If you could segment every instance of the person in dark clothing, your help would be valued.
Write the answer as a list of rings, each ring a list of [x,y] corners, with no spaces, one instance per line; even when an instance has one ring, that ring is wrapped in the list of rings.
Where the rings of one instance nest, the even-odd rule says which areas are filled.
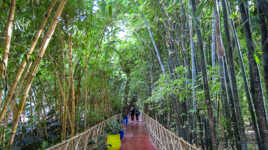
[[[135,113],[135,108],[132,108],[131,111],[131,119],[133,122]]]
[[[139,121],[140,110],[139,112],[138,108],[137,107],[135,112],[136,118],[136,120]]]

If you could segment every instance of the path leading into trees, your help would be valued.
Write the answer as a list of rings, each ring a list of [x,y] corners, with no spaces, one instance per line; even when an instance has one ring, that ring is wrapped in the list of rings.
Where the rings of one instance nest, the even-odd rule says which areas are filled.
[[[185,141],[180,137],[176,136],[175,134],[164,127],[156,120],[155,120],[143,112],[139,121],[129,121],[122,144],[120,150],[155,150],[159,149],[172,150],[199,150],[199,149]],[[96,144],[88,145],[91,140],[97,141],[98,137],[105,135],[105,128],[107,121],[112,120],[121,120],[121,114],[117,114],[100,123],[95,125],[87,130],[81,133],[47,149],[48,150],[80,150],[93,149],[97,146]]]
[[[129,122],[126,130],[125,135],[122,141],[121,149],[119,150],[157,150],[155,146],[153,144],[150,138],[149,134],[146,130],[143,123],[140,121],[131,121],[129,117]]]

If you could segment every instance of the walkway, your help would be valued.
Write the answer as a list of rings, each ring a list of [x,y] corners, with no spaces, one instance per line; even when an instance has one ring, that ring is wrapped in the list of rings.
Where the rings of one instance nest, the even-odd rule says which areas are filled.
[[[155,150],[159,149],[168,150],[199,150],[199,149],[185,141],[167,129],[163,127],[160,123],[144,113],[141,114],[142,121],[136,122],[138,121],[129,121],[128,126],[125,133],[125,136],[122,142],[121,149],[119,150]],[[100,135],[105,135],[105,128],[107,121],[112,120],[117,120],[121,118],[121,114],[117,114],[100,123],[95,125],[87,130],[58,144],[51,147],[47,148],[47,150],[74,150],[89,149],[93,149],[92,147],[97,145],[88,145],[90,139],[94,139],[92,140],[97,140]],[[151,136],[149,136],[149,132]],[[145,128],[146,125],[146,130]]]
[[[130,120],[127,127],[125,135],[123,139],[121,149],[119,150],[157,150],[154,145],[153,145],[149,135],[144,126],[142,122],[140,121],[132,121],[129,119]]]

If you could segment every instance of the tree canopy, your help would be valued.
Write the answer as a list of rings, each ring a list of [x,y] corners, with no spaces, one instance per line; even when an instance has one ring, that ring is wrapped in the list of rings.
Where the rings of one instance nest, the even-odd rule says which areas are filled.
[[[186,141],[203,149],[235,149],[239,150],[256,149],[264,150],[268,148],[268,120],[267,116],[268,70],[268,2],[263,0],[105,0],[2,0],[0,4],[0,78],[0,149],[43,149],[69,138],[103,120],[117,113],[124,113],[124,107],[132,105],[132,98],[138,96],[135,105]]]

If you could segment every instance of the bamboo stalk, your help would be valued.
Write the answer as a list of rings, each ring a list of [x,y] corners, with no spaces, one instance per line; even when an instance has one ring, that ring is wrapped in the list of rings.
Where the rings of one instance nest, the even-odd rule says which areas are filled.
[[[28,61],[35,48],[42,33],[50,15],[57,1],[58,0],[53,0],[51,4],[39,29],[35,36],[35,38],[25,58],[21,64],[19,69],[16,75],[16,76],[15,80],[11,86],[10,90],[8,92],[6,101],[2,110],[0,114],[0,122],[1,122],[6,113],[8,106],[10,102],[11,101],[17,87],[18,82],[19,82],[24,71],[26,67]]]
[[[13,29],[13,25],[15,12],[16,4],[16,0],[10,0],[11,4],[10,8],[8,21],[6,29],[6,36],[5,43],[5,47],[3,52],[4,52],[2,60],[1,69],[1,77],[4,78],[8,63],[8,56],[10,48]]]
[[[69,54],[69,65],[70,81],[69,80],[70,85],[71,99],[72,108],[71,121],[72,119],[71,130],[71,135],[74,136],[75,136],[75,94],[74,81],[73,76],[72,61],[72,35],[70,35],[69,38],[68,43],[69,51],[68,56]]]
[[[10,8],[8,21],[6,29],[6,30],[5,47],[4,47],[2,59],[2,62],[0,66],[1,68],[0,67],[0,72],[1,78],[5,79],[6,77],[6,71],[8,63],[8,56],[10,49],[11,41],[13,29],[13,25],[15,12],[16,4],[16,0],[10,0],[11,1],[11,5]],[[2,102],[2,92],[3,92],[1,89],[0,94],[0,105]],[[1,118],[0,121],[1,123]]]
[[[67,124],[66,126],[67,117],[71,126],[72,126],[71,115],[67,104],[66,95],[64,91],[64,87],[63,84],[60,79],[61,79],[57,73],[55,65],[53,65],[53,71],[57,81],[58,81],[59,88],[60,90],[60,94],[62,98],[62,102],[64,107],[63,118],[63,122],[62,120],[63,125],[62,130],[63,128],[62,135],[62,139],[65,139],[66,137],[66,136],[67,131],[66,133]],[[53,60],[53,59],[51,56],[50,58]]]
[[[24,105],[28,96],[29,91],[34,78],[39,68],[39,64],[45,53],[52,36],[58,23],[58,21],[60,17],[66,2],[68,1],[66,0],[62,0],[57,9],[56,13],[52,22],[47,32],[41,45],[40,51],[38,55],[38,56],[34,62],[29,75],[27,76],[26,80],[26,84],[24,89],[23,90],[22,97],[20,101],[18,111],[14,118],[14,120],[12,126],[11,134],[8,146],[8,149],[11,149],[11,147],[14,141],[15,135],[19,120],[20,115],[24,107]]]

